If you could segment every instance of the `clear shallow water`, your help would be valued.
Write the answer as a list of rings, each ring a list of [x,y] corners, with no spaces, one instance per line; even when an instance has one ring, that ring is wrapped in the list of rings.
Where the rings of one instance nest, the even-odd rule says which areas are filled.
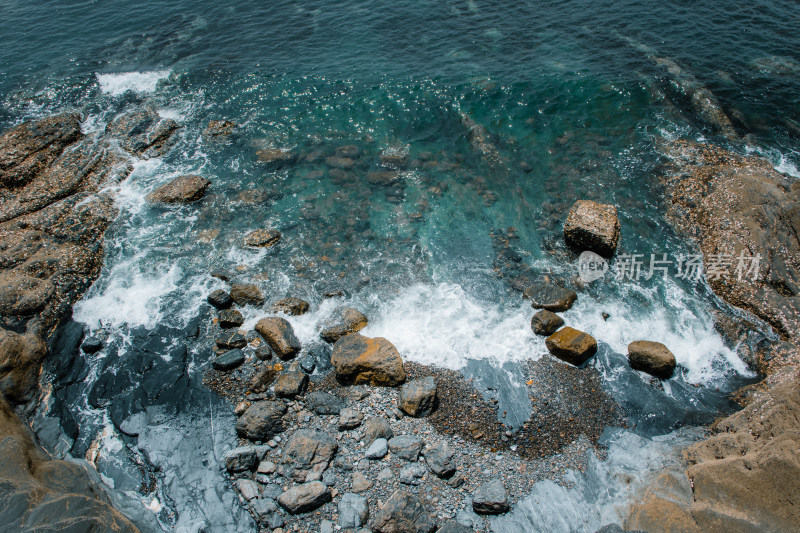
[[[334,307],[319,296],[330,287],[342,287],[371,320],[366,334],[387,336],[408,359],[459,369],[479,359],[512,374],[516,364],[545,355],[544,343],[529,332],[530,308],[495,275],[497,253],[491,233],[513,227],[519,239],[512,241],[518,263],[568,279],[575,275],[573,260],[561,246],[561,224],[573,200],[587,198],[618,205],[623,228],[620,250],[645,254],[691,252],[691,244],[675,236],[665,221],[657,180],[659,139],[682,137],[728,142],[691,107],[680,85],[688,79],[710,89],[746,141],[730,148],[765,155],[782,171],[800,177],[800,69],[797,2],[678,2],[549,2],[504,4],[491,2],[321,2],[219,3],[141,2],[135,6],[79,2],[3,3],[0,37],[0,124],[71,107],[83,111],[86,131],[101,129],[118,113],[145,104],[182,123],[179,145],[163,159],[135,162],[135,172],[116,192],[122,215],[108,235],[106,269],[74,313],[76,320],[111,334],[110,348],[99,361],[85,361],[87,380],[60,377],[54,397],[65,403],[84,397],[67,413],[85,425],[69,439],[68,451],[83,456],[98,431],[109,423],[98,384],[128,370],[140,357],[141,332],[158,328],[168,347],[187,341],[187,356],[176,356],[194,381],[210,356],[203,342],[184,339],[201,314],[206,293],[223,285],[207,273],[224,267],[260,284],[271,301],[290,294],[310,299],[314,313],[291,321],[305,345],[315,342],[319,323]],[[594,334],[602,351],[593,363],[644,435],[666,433],[683,423],[700,423],[726,408],[723,395],[750,374],[714,330],[711,312],[721,306],[705,285],[658,278],[638,283],[597,282],[581,290],[577,306],[563,315],[569,324]],[[642,337],[667,343],[684,370],[661,391],[649,397],[643,379],[619,362],[628,342]],[[177,209],[150,208],[144,194],[186,171],[209,176],[215,182],[203,203]],[[228,496],[191,493],[161,480],[162,523],[189,528],[202,520],[175,519],[203,512],[181,507],[194,497],[212,509]],[[218,406],[189,386],[195,409],[179,420],[207,444],[181,464],[213,459],[228,443],[198,430]],[[383,185],[370,178],[385,151],[407,154],[409,163],[396,184]],[[280,247],[266,252],[240,249],[242,234],[259,227],[275,227],[284,234]],[[274,171],[259,163],[255,152],[266,147],[292,148],[301,156],[296,164]],[[201,134],[210,119],[235,121],[240,130],[225,144],[211,142]],[[360,154],[352,171],[336,172],[324,162],[341,147],[353,145]],[[157,467],[180,469],[159,454],[159,438],[139,437]],[[471,124],[485,128],[490,148],[482,153],[468,138]],[[684,70],[678,77],[657,66],[651,56],[667,57]],[[162,398],[124,408],[150,410],[176,400]],[[127,478],[113,467],[100,468],[119,488]],[[252,326],[263,313],[250,309],[246,325]],[[647,421],[663,409],[662,424]]]

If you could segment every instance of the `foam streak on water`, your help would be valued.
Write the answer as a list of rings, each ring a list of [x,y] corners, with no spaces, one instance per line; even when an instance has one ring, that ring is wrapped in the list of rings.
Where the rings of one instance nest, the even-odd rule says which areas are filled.
[[[101,92],[114,96],[120,96],[129,91],[141,94],[146,94],[155,92],[160,81],[167,78],[172,71],[166,70],[160,70],[158,71],[136,72],[131,72],[104,74],[96,74]]]

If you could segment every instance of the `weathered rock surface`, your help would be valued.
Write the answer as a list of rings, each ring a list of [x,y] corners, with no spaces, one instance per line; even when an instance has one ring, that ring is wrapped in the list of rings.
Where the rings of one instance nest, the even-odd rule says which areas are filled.
[[[184,204],[194,202],[201,199],[212,182],[206,178],[195,175],[184,175],[175,178],[168,183],[156,189],[147,195],[146,200],[151,203],[174,204]]]
[[[368,325],[368,319],[364,314],[353,308],[343,307],[335,310],[323,326],[321,333],[321,337],[328,342],[333,343],[345,335],[359,331]]]
[[[548,337],[545,341],[546,346],[552,355],[564,361],[579,367],[597,352],[597,342],[593,337],[585,333],[570,327],[565,327]]]
[[[360,426],[364,417],[363,413],[353,408],[343,408],[339,414],[339,424],[338,426],[340,431],[348,430],[356,428]]]
[[[425,461],[429,469],[437,476],[443,478],[449,478],[456,472],[456,466],[453,460],[455,453],[447,441],[442,440],[426,448],[424,454]]]
[[[255,327],[256,331],[261,335],[273,351],[283,360],[289,360],[295,357],[297,353],[301,350],[301,344],[294,334],[294,330],[289,322],[283,318],[277,317],[269,317],[259,320]]]
[[[139,157],[145,158],[158,157],[166,153],[174,141],[174,133],[180,127],[174,120],[160,117],[152,108],[140,108],[121,114],[106,126],[106,133],[118,138],[123,149]]]
[[[240,311],[232,309],[224,309],[219,312],[218,316],[220,328],[237,328],[243,324],[244,318]]]
[[[297,155],[293,151],[277,148],[266,148],[256,152],[256,155],[259,162],[271,169],[277,169],[293,163],[297,160]]]
[[[315,413],[319,415],[338,415],[344,409],[346,402],[340,397],[330,393],[322,391],[316,391],[307,395],[304,400],[307,408]]]
[[[611,257],[615,253],[620,235],[620,224],[615,206],[584,200],[578,200],[571,208],[564,225],[564,236],[566,244],[578,252],[591,251],[605,257]]]
[[[331,493],[327,486],[317,480],[294,487],[279,495],[278,502],[289,514],[297,514],[311,511],[330,501],[331,501]]]
[[[398,406],[402,411],[411,416],[425,416],[431,413],[435,407],[437,390],[435,379],[429,375],[428,377],[417,379],[407,382],[400,387],[398,395]]]
[[[280,312],[292,316],[297,316],[304,315],[310,308],[309,303],[301,299],[292,297],[287,297],[273,304],[272,310],[276,313]]]
[[[350,493],[343,495],[338,504],[339,519],[338,523],[341,528],[358,528],[365,524],[369,517],[369,513],[367,501],[365,497]]]
[[[530,300],[533,308],[538,309],[544,309],[553,312],[561,312],[566,311],[571,308],[577,298],[577,294],[573,291],[550,283],[536,283],[526,288],[523,292],[523,297]]]
[[[372,460],[379,460],[386,456],[388,452],[388,442],[384,437],[376,439],[370,444],[365,452],[365,458]]]
[[[367,338],[357,333],[353,333],[339,339],[334,346],[331,361],[339,378],[346,383],[365,384],[376,386],[395,386],[404,382],[406,377],[402,358],[394,346],[387,340],[383,338]]]
[[[218,309],[226,309],[232,306],[233,301],[230,295],[225,290],[219,289],[212,292],[207,298],[208,303],[214,307]]]
[[[307,429],[300,429],[295,432],[287,443],[283,455],[284,469],[286,476],[297,482],[303,483],[311,476],[318,479],[327,468],[338,447],[336,441],[325,432]]]
[[[368,419],[364,424],[364,441],[367,446],[371,445],[377,438],[391,439],[393,436],[393,431],[387,419],[382,417],[374,417]]]
[[[308,377],[304,372],[291,371],[279,375],[275,381],[274,386],[275,395],[281,398],[293,398],[304,393],[309,381]]]
[[[236,304],[241,306],[250,305],[258,306],[264,304],[265,298],[260,289],[255,285],[251,284],[231,284],[230,296]]]
[[[406,461],[417,461],[424,444],[421,438],[413,435],[400,435],[389,439],[388,444],[390,451],[399,458]]]
[[[396,491],[386,502],[375,516],[371,526],[373,531],[381,533],[432,533],[436,528],[436,523],[418,499],[405,491]]]
[[[215,343],[221,350],[230,350],[243,348],[247,345],[247,341],[246,337],[237,331],[231,331],[227,332],[223,332],[219,337],[215,339]]]
[[[564,325],[564,319],[550,311],[543,309],[534,314],[531,321],[531,328],[536,335],[548,336],[556,332],[561,327]]]
[[[284,430],[282,417],[286,413],[287,409],[283,402],[277,401],[266,400],[256,402],[250,405],[237,422],[236,427],[237,434],[241,437],[254,441],[266,441]]]
[[[228,371],[238,367],[245,362],[245,354],[239,349],[232,349],[219,356],[212,361],[212,366],[217,370],[224,371]]]
[[[482,484],[473,494],[473,510],[479,514],[501,514],[507,512],[510,508],[508,500],[508,494],[501,480],[495,479]]]
[[[245,447],[237,447],[227,453],[224,458],[225,467],[229,472],[234,473],[249,471],[254,470],[258,464],[258,455],[254,446],[247,446]]]
[[[268,248],[277,244],[281,238],[281,234],[279,231],[270,229],[260,229],[252,231],[246,235],[243,240],[244,246],[262,248]]]
[[[650,341],[634,341],[628,345],[628,356],[631,367],[635,370],[643,371],[661,379],[669,379],[672,375],[676,367],[676,361],[675,357],[672,353],[664,344]]]

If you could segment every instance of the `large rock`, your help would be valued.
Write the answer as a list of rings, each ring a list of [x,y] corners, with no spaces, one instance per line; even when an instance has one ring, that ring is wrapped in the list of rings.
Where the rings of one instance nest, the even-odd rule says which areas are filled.
[[[561,312],[569,310],[577,299],[577,295],[574,291],[549,283],[536,283],[526,288],[523,292],[523,297],[531,300],[532,307],[536,309],[544,309],[553,312]]]
[[[304,393],[309,381],[308,377],[304,372],[291,371],[279,375],[275,381],[274,386],[275,395],[281,398],[293,398]]]
[[[331,501],[331,494],[327,486],[317,480],[312,482],[299,485],[288,490],[279,496],[278,502],[289,514],[298,514],[311,511],[330,501]]]
[[[295,481],[302,483],[311,479],[319,479],[328,466],[338,447],[336,441],[325,432],[307,429],[300,429],[295,432],[286,444],[283,455],[284,469],[286,476]]]
[[[402,385],[398,394],[398,405],[400,409],[408,415],[417,417],[429,415],[434,409],[437,397],[437,389],[435,379],[430,376],[413,380]]]
[[[387,440],[392,438],[394,434],[388,420],[382,417],[374,417],[368,419],[364,424],[364,435],[363,439],[365,444],[369,446],[377,439],[382,438]]]
[[[233,301],[230,295],[226,291],[219,289],[212,292],[207,298],[208,303],[218,309],[226,309],[232,306]]]
[[[368,319],[364,314],[353,308],[345,307],[341,307],[336,309],[326,321],[321,332],[321,337],[328,342],[333,343],[345,335],[359,331],[368,325]]]
[[[273,351],[283,360],[289,360],[295,357],[302,347],[295,335],[291,324],[285,319],[278,317],[268,317],[258,321],[255,327],[256,331],[262,336]]]
[[[284,430],[282,417],[286,413],[287,409],[283,402],[266,400],[252,403],[237,422],[236,427],[237,434],[242,438],[246,438],[252,441],[266,441]]]
[[[620,235],[620,224],[615,206],[603,204],[585,200],[578,200],[571,208],[564,226],[564,236],[566,244],[578,252],[591,251],[605,257],[611,257],[615,253]]]
[[[366,497],[361,496],[351,493],[345,493],[342,497],[338,504],[339,519],[338,523],[341,528],[358,528],[365,524],[369,517],[368,503]]]
[[[552,355],[564,361],[579,367],[597,352],[597,342],[593,337],[585,333],[570,327],[565,327],[545,339],[546,346]]]
[[[260,229],[249,232],[244,238],[243,241],[244,246],[262,248],[268,248],[277,244],[281,238],[281,234],[278,230],[264,229]]]
[[[272,309],[274,313],[283,313],[292,316],[297,316],[304,315],[309,309],[309,303],[301,299],[292,297],[288,297],[279,301],[274,304]]]
[[[392,343],[383,338],[370,338],[354,333],[341,338],[334,345],[331,362],[339,378],[346,383],[365,384],[376,386],[395,386],[404,382],[406,377],[402,358]]]
[[[239,328],[244,322],[244,317],[240,311],[233,309],[224,309],[219,312],[218,317],[219,324],[221,328]]]
[[[2,273],[0,277],[0,314],[17,316],[32,314],[42,309],[54,294],[56,289],[52,282],[20,274]]]
[[[340,411],[345,408],[346,402],[342,398],[330,393],[322,391],[316,391],[307,395],[304,399],[307,408],[319,415],[339,415]]]
[[[564,325],[564,319],[550,311],[542,309],[533,315],[531,322],[531,327],[534,333],[538,335],[547,336],[551,335]]]
[[[239,349],[232,349],[219,356],[211,362],[214,369],[222,371],[227,371],[235,369],[245,362],[245,354]]]
[[[424,454],[425,461],[429,469],[437,476],[443,478],[449,478],[456,472],[456,466],[454,462],[454,450],[451,448],[446,440],[441,440],[435,444],[426,448]]]
[[[421,438],[413,435],[404,434],[389,439],[388,444],[389,448],[394,455],[403,460],[412,462],[417,461],[424,444]]]
[[[250,446],[244,447],[237,447],[227,453],[224,457],[225,466],[229,473],[236,473],[254,470],[258,464],[258,454],[255,447]]]
[[[211,181],[203,177],[195,175],[184,175],[175,178],[168,183],[156,189],[147,195],[146,200],[151,203],[176,204],[184,204],[194,202],[201,199],[210,185]]]
[[[247,338],[237,331],[230,331],[226,332],[223,332],[219,337],[215,339],[215,343],[220,349],[227,350],[239,349],[244,348],[247,344]]]
[[[120,115],[107,125],[106,132],[110,135],[118,138],[121,147],[132,154],[146,158],[162,156],[174,142],[174,132],[180,127],[174,120],[160,117],[152,108],[138,108]]]
[[[661,379],[669,379],[672,375],[676,367],[676,358],[668,348],[662,343],[649,341],[634,341],[628,345],[628,355],[630,366],[635,370],[643,371]]]
[[[271,169],[277,169],[286,165],[294,163],[298,157],[292,150],[276,148],[266,148],[256,152],[256,155],[259,162]]]
[[[230,294],[231,297],[236,304],[241,306],[250,305],[258,306],[263,304],[265,300],[264,296],[260,289],[255,285],[251,284],[232,284]]]
[[[405,491],[396,491],[386,502],[374,518],[371,527],[374,532],[381,533],[432,533],[436,528],[436,523],[418,499]]]
[[[508,500],[508,494],[501,480],[497,479],[493,479],[481,485],[473,494],[473,510],[478,514],[501,514],[507,512],[510,508]]]

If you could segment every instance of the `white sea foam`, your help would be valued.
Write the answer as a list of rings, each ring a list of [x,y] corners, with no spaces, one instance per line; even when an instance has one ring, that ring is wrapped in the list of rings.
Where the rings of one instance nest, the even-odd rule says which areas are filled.
[[[101,92],[114,96],[119,96],[129,91],[141,94],[152,93],[156,91],[159,82],[168,77],[172,72],[168,70],[162,70],[158,71],[132,72],[96,74],[96,76],[100,86]]]

